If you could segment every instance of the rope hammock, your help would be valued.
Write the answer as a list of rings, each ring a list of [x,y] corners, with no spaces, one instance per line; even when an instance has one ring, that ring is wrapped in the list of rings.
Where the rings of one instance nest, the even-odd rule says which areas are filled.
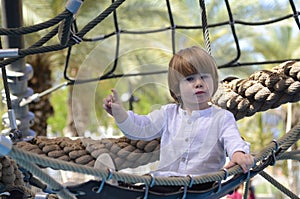
[[[159,154],[159,139],[148,141],[136,141],[123,137],[117,139],[111,138],[107,138],[99,140],[95,140],[88,138],[79,138],[75,140],[66,137],[60,138],[55,138],[37,137],[32,140],[27,142],[17,142],[8,156],[16,160],[20,166],[25,168],[50,186],[54,193],[64,198],[74,198],[73,191],[83,189],[82,192],[87,192],[87,188],[95,187],[99,186],[100,181],[92,181],[79,185],[73,187],[65,188],[41,170],[41,168],[48,167],[55,169],[70,171],[93,175],[105,179],[110,178],[129,183],[144,183],[150,186],[152,179],[148,176],[142,176],[109,171],[105,169],[94,169],[93,167],[98,156],[104,153],[109,153],[115,162],[117,170],[128,168],[135,168],[141,165],[147,164],[158,160]],[[223,81],[220,86],[220,91],[213,100],[218,105],[223,107],[234,113],[237,120],[252,115],[256,112],[278,107],[283,103],[299,101],[300,77],[300,62],[286,62],[276,67],[269,71],[264,70],[256,72],[246,79],[231,78]],[[241,169],[237,166],[227,171],[229,172],[220,171],[210,175],[198,176],[193,178],[193,184],[198,184],[215,181],[218,182],[231,176],[239,176],[224,184],[219,184],[211,190],[203,193],[191,193],[188,191],[174,194],[177,196],[186,194],[192,198],[204,197],[207,198],[211,197],[214,198],[223,196],[233,190],[236,186],[259,173],[274,185],[292,198],[299,198],[262,170],[268,166],[274,164],[276,160],[292,159],[300,161],[299,151],[285,152],[290,146],[299,140],[300,136],[300,127],[298,124],[293,130],[268,146],[255,155],[256,163],[249,174],[242,174]],[[191,177],[169,178],[159,177],[155,179],[155,185],[182,185],[187,186],[191,181]],[[127,189],[116,187],[106,184],[101,192],[97,193],[94,196],[110,193],[112,199],[117,188],[125,193],[123,194],[144,195],[144,191],[138,190],[132,193],[127,193]],[[15,186],[24,186],[16,181]],[[79,198],[84,198],[84,197],[74,194]],[[151,197],[152,192],[148,197],[153,198],[160,196]],[[9,173],[14,176],[14,171]],[[7,171],[2,169],[3,173]],[[2,184],[6,184],[4,180]]]
[[[217,105],[232,112],[237,120],[241,119],[247,116],[251,116],[257,112],[266,110],[277,107],[288,102],[295,102],[300,100],[300,62],[294,62],[290,61],[282,64],[272,70],[259,71],[253,74],[247,79],[235,79],[230,81],[224,81],[220,84],[220,88],[214,97],[213,102]],[[108,153],[114,160],[116,164],[116,168],[119,170],[127,168],[134,168],[158,160],[159,154],[159,138],[151,141],[131,140],[125,137],[117,139],[111,138],[107,138],[99,140],[92,140],[88,138],[84,138],[74,141],[66,137],[52,139],[41,137],[34,139],[31,143],[23,142],[17,143],[17,146],[38,154],[43,154],[53,158],[74,162],[80,164],[92,166],[99,155],[103,153]]]
[[[28,188],[28,184],[39,187],[48,195],[43,198],[55,198],[60,197],[65,199],[84,198],[120,198],[120,194],[124,198],[219,198],[229,193],[240,184],[259,174],[291,198],[300,198],[263,171],[267,166],[276,164],[276,160],[292,159],[300,161],[299,151],[287,152],[288,148],[300,139],[300,123],[291,130],[291,131],[267,146],[255,155],[256,163],[247,174],[243,174],[240,167],[236,166],[228,170],[222,170],[212,174],[193,177],[174,177],[170,178],[162,177],[154,178],[148,175],[143,176],[130,174],[103,169],[94,169],[93,167],[97,158],[104,153],[108,153],[114,160],[117,170],[128,168],[135,168],[158,160],[160,140],[156,139],[148,142],[144,141],[134,141],[124,137],[116,139],[110,138],[99,140],[94,140],[87,138],[79,138],[75,140],[68,138],[54,138],[36,137],[32,140],[24,142],[17,142],[6,156],[0,158],[1,181],[0,179],[1,197],[16,198],[21,197],[34,198],[35,194]],[[203,33],[207,50],[211,53],[208,30],[209,26],[222,26],[223,24],[207,24],[204,0],[199,0],[202,16],[202,26],[189,27],[176,24],[174,20],[170,4],[168,0],[166,2],[171,26],[162,29],[139,32],[123,30],[118,27],[116,9],[126,0],[116,0],[101,13],[80,30],[78,32],[74,18],[76,13],[69,8],[54,18],[34,26],[8,29],[0,28],[0,35],[7,35],[11,36],[27,34],[45,29],[61,23],[60,27],[56,26],[42,38],[27,49],[19,49],[16,57],[0,60],[0,66],[4,75],[6,75],[5,66],[29,55],[57,51],[69,48],[64,74],[67,82],[43,93],[47,94],[64,86],[126,76],[159,74],[166,71],[158,71],[135,74],[114,74],[118,61],[120,37],[121,33],[141,34],[172,30],[172,49],[175,53],[175,32],[177,28],[196,29],[203,29]],[[232,112],[237,120],[253,115],[258,112],[268,110],[289,102],[298,102],[300,97],[300,62],[281,60],[265,63],[283,63],[271,70],[262,70],[251,75],[248,79],[228,78],[222,81],[218,91],[212,100],[214,104]],[[91,79],[77,80],[67,76],[71,47],[83,41],[96,41],[105,39],[116,34],[117,42],[114,65],[110,71],[99,77]],[[71,186],[65,186],[58,182],[41,168],[49,168],[91,175],[102,178],[102,181],[91,181]],[[114,14],[115,32],[96,38],[85,38],[84,36],[113,12]],[[229,18],[228,23],[232,31],[238,55],[232,60],[219,66],[221,68],[244,65],[238,62],[241,53],[235,29],[235,23],[253,25],[253,24],[233,19],[229,2],[225,0]],[[184,190],[174,193],[161,195],[147,190],[154,185],[184,186]],[[109,178],[128,183],[145,183],[145,189],[141,190],[115,186],[105,183]],[[259,24],[267,24],[293,17],[300,30],[299,13],[295,7],[294,2],[290,0],[293,14]],[[188,190],[189,185],[207,183],[208,182],[218,182],[211,189],[201,192]],[[59,33],[60,43],[46,46],[47,42]],[[8,92],[7,97],[7,106],[12,109]],[[73,33],[71,29],[77,30]]]
[[[29,150],[29,147],[14,146],[9,156],[13,158],[22,166],[49,185],[60,196],[64,198],[75,198],[68,190],[75,191],[76,190],[80,192],[80,186],[70,187],[66,189],[47,174],[41,171],[41,170],[37,165],[44,167],[50,167],[54,169],[58,169],[92,175],[106,179],[114,179],[131,183],[144,183],[150,186],[153,182],[153,178],[150,176],[142,176],[117,172],[109,171],[105,169],[95,169],[88,163],[83,161],[79,161],[80,157],[76,158],[70,154],[74,153],[69,152],[70,161],[62,161],[57,158],[52,158],[45,156],[46,149],[52,148],[47,146],[48,141],[51,142],[51,139],[46,142],[40,142],[39,146],[44,146],[41,151],[37,147],[31,147],[40,152],[40,154],[36,154],[23,149]],[[300,123],[289,132],[276,141],[275,140],[257,154],[255,155],[256,163],[253,168],[248,174],[242,174],[242,170],[238,165],[226,171],[222,170],[213,174],[193,177],[192,184],[198,184],[215,181],[219,182],[218,186],[214,189],[204,193],[207,198],[217,198],[225,195],[234,189],[234,187],[247,180],[259,173],[268,166],[275,164],[276,160],[279,160],[292,157],[292,159],[300,161],[299,151],[291,153],[285,151],[300,138]],[[174,177],[170,178],[164,177],[156,177],[154,184],[157,185],[178,185],[189,186],[191,183],[191,177]],[[273,183],[278,188],[283,191],[292,198],[298,198],[297,196],[281,185],[274,179],[271,179],[265,172],[262,176],[267,176],[269,180],[278,183]],[[62,143],[71,143],[71,140],[63,139],[65,140],[61,140],[60,145],[51,145],[54,146],[58,146],[57,149],[61,146],[65,146],[69,149],[70,145]],[[230,180],[225,184],[221,184],[221,180],[222,180],[235,175],[240,176]],[[100,186],[100,182],[88,182],[93,184],[93,188]],[[79,147],[74,143],[73,148],[78,148],[78,151],[82,151],[82,145]],[[100,191],[94,196],[100,196],[105,193]],[[200,193],[196,192],[195,198],[202,197]],[[134,192],[134,194],[145,194],[145,191],[141,192],[136,191],[139,193]],[[80,139],[73,141],[76,143],[80,143]],[[126,192],[132,192],[132,190],[122,190]],[[38,145],[30,144],[27,146],[37,146]],[[77,198],[81,198],[81,196],[77,194]],[[74,158],[72,163],[71,155]],[[230,181],[234,184],[229,185]],[[104,188],[109,186],[105,184]],[[56,139],[56,144],[59,139]]]

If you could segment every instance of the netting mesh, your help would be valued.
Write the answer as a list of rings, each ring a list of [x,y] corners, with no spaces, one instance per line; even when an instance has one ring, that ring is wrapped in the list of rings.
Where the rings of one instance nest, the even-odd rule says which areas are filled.
[[[273,1],[253,1],[249,2],[237,1],[170,1],[134,2],[125,1],[121,6],[114,10],[113,14],[108,16],[84,37],[82,41],[103,41],[96,54],[108,54],[108,59],[102,62],[100,68],[98,63],[96,69],[92,69],[93,64],[83,64],[88,66],[90,71],[97,71],[97,73],[86,73],[96,79],[104,79],[117,77],[155,74],[165,72],[167,62],[174,52],[182,48],[194,45],[200,45],[207,48],[215,58],[220,68],[230,68],[240,66],[255,66],[267,64],[277,64],[289,60],[299,60],[299,51],[296,46],[299,39],[299,1],[295,0]],[[288,47],[292,48],[281,54],[276,54],[273,50],[284,49]],[[74,79],[66,73],[65,77],[71,81]],[[152,58],[145,58],[145,54],[151,54]],[[271,51],[269,55],[263,52],[267,50]],[[205,28],[209,31],[202,33]],[[127,66],[130,59],[131,66]],[[92,79],[84,76],[83,79]],[[131,60],[136,60],[135,65]],[[146,64],[150,67],[142,67]]]

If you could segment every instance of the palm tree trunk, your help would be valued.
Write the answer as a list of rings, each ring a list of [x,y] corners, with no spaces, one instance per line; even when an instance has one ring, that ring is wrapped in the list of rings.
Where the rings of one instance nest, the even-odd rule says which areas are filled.
[[[35,93],[39,93],[48,89],[52,87],[51,70],[51,65],[50,56],[45,54],[35,54],[37,55],[27,56],[27,62],[32,66],[34,73],[33,77],[29,81],[28,85],[33,89]],[[34,121],[34,125],[30,128],[36,132],[36,136],[47,136],[47,120],[52,114],[53,116],[54,111],[49,99],[51,96],[47,95],[41,98],[38,102],[34,102],[29,105],[29,109],[35,114]]]

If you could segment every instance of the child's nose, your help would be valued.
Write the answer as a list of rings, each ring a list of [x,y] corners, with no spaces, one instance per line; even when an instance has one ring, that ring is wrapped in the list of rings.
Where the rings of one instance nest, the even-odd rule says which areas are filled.
[[[203,86],[203,79],[201,78],[196,78],[195,83],[195,87],[198,88]]]

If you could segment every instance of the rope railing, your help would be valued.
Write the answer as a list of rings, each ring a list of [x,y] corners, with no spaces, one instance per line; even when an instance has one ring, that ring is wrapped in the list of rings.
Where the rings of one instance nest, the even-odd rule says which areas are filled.
[[[17,160],[23,158],[39,165],[65,170],[69,170],[84,173],[88,166],[91,170],[87,174],[93,174],[104,178],[105,179],[109,173],[106,171],[101,171],[105,173],[95,173],[91,167],[94,163],[97,156],[103,152],[109,153],[114,152],[123,157],[129,157],[128,159],[133,156],[135,161],[123,161],[127,159],[115,159],[118,169],[133,167],[132,162],[136,163],[138,162],[145,163],[156,161],[158,157],[159,140],[155,140],[149,143],[137,140],[135,144],[131,141],[125,138],[120,139],[114,143],[111,138],[106,141],[107,145],[100,141],[90,141],[87,139],[82,139],[76,142],[71,143],[59,142],[61,146],[67,146],[61,150],[55,143],[51,145],[52,140],[44,138],[36,143],[39,147],[27,145],[27,142],[20,142],[17,146],[23,149],[40,154],[46,154],[50,157],[57,158],[56,162],[75,160],[73,163],[69,163],[66,167],[65,162],[57,164],[47,159],[45,164],[39,155],[35,156],[36,160],[32,159],[29,152],[29,158],[25,154],[11,156]],[[279,95],[280,100],[284,95],[293,96],[292,101],[297,101],[297,95],[299,83],[296,82],[299,80],[299,71],[300,67],[298,62],[288,62],[276,67],[270,71],[260,71],[253,74],[247,79],[234,81],[230,84],[225,82],[226,91],[230,92],[234,91],[240,95],[245,97],[249,97],[257,102],[261,102],[265,103],[266,100],[260,100],[252,96],[251,92],[260,93],[255,89],[250,89],[251,93],[245,91],[249,88],[244,85],[252,86],[258,84],[258,82],[251,82],[258,79],[261,85],[269,86],[268,89],[277,92],[269,93],[270,96]],[[261,161],[274,152],[279,145],[281,150],[277,155],[277,159],[290,157],[299,158],[296,152],[283,153],[294,143],[299,139],[299,134],[288,133],[275,143],[273,142],[265,149],[256,155],[256,160]],[[222,171],[210,176],[202,176],[193,178],[195,183],[203,183],[217,180],[224,178],[226,174]],[[138,177],[119,173],[112,174],[117,179],[134,183],[137,182],[150,183],[147,177],[143,179]],[[189,178],[175,178],[170,182],[168,178],[155,181],[160,185],[176,185],[180,184],[187,185]],[[236,167],[229,170],[229,175],[235,175],[241,172],[240,167]],[[147,153],[134,153],[132,146],[135,146],[145,150]],[[231,111],[241,106],[229,106]],[[104,146],[103,148],[98,148],[94,145],[97,143]],[[233,103],[233,98],[229,98],[227,104]],[[237,116],[238,120],[246,116],[246,114]],[[74,163],[83,165],[79,170]],[[281,99],[280,103],[272,101],[277,105],[286,101]],[[126,151],[125,145],[130,147],[131,151]],[[152,157],[141,157],[149,153]],[[66,153],[72,154],[69,157],[65,156]],[[74,143],[79,143],[80,148]],[[253,109],[258,112],[261,109]],[[30,146],[34,150],[29,150]],[[76,149],[74,153],[71,149]],[[264,95],[263,99],[268,98]],[[121,145],[114,145],[118,143]],[[272,106],[268,106],[270,109]],[[247,83],[249,81],[252,83]],[[18,151],[18,149],[13,150]]]
[[[87,138],[79,139],[75,141],[64,138],[49,139],[45,138],[37,138],[31,143],[24,142],[16,144],[19,148],[32,152],[45,155],[52,158],[56,158],[59,163],[63,160],[71,162],[65,167],[64,163],[63,169],[69,170],[70,164],[73,168],[75,163],[83,166],[80,171],[77,167],[70,170],[83,173],[86,167],[93,167],[95,161],[100,154],[107,153],[111,155],[115,162],[118,170],[126,168],[132,168],[158,160],[159,154],[159,140],[154,140],[150,142],[140,141],[132,141],[126,138],[113,139],[111,138],[99,140],[91,140]],[[254,101],[265,103],[267,100],[259,100],[260,96],[256,98],[250,93],[253,92],[259,95],[259,91],[250,87],[259,83],[253,80],[259,80],[260,84],[265,86],[272,92],[268,93],[271,96],[279,95],[278,99],[286,98],[283,95],[294,96],[290,101],[297,101],[297,92],[299,92],[299,72],[300,68],[298,62],[288,62],[276,67],[270,71],[259,71],[253,74],[247,79],[235,79],[235,84],[233,80],[225,80],[223,87],[227,89],[223,93],[226,97],[226,92],[233,92],[246,98],[255,99]],[[270,143],[266,148],[262,150],[255,156],[257,162],[264,161],[267,156],[273,155],[275,151],[277,160],[290,158],[291,159],[299,160],[299,154],[297,152],[285,152],[289,147],[299,139],[299,132],[297,133],[287,133],[278,141]],[[208,175],[193,178],[195,183],[202,183],[216,181],[224,178],[227,174],[221,171],[213,175]],[[114,178],[128,182],[137,183],[135,182],[149,183],[150,179],[146,177],[142,179],[138,177],[120,173],[113,173]],[[176,185],[180,184],[185,185],[189,182],[190,178],[173,178],[170,182],[168,178],[155,181],[160,185]],[[110,173],[105,169],[102,174],[92,171],[88,171],[88,174],[93,174],[105,179]],[[241,173],[240,167],[234,167],[227,173],[231,176]],[[62,165],[56,166],[48,162],[44,164],[38,161],[37,164],[42,165],[46,165],[60,170]],[[233,103],[233,99],[239,99],[228,97],[226,105],[235,104],[239,103]],[[236,109],[242,106],[229,106],[231,111]],[[240,115],[236,114],[238,120],[246,116],[246,114]],[[266,108],[254,109],[256,111],[266,110]],[[286,101],[280,100],[280,103],[273,101],[277,105]],[[299,125],[292,130],[299,131]],[[29,157],[21,156],[34,162]],[[248,88],[252,92],[246,92]],[[263,99],[268,98],[264,95]],[[270,165],[266,163],[265,167]],[[259,107],[263,107],[261,104]],[[270,109],[272,106],[268,106]],[[36,158],[40,158],[38,155]]]
[[[300,74],[300,69],[299,62],[287,62],[269,71],[260,71],[256,72],[246,79],[240,79],[224,80],[220,86],[221,90],[217,92],[212,101],[217,105],[232,112],[237,120],[254,114],[259,111],[264,111],[271,108],[275,108],[283,103],[299,101],[300,84],[299,80]],[[133,141],[126,138],[121,138],[116,140],[112,139],[104,139],[101,141],[93,141],[89,139],[81,139],[81,144],[78,144],[73,151],[81,150],[86,148],[91,156],[80,157],[81,159],[77,161],[77,156],[72,156],[67,160],[73,160],[79,163],[89,164],[93,164],[91,161],[102,153],[109,153],[115,160],[118,169],[138,167],[135,165],[138,164],[143,165],[157,160],[159,156],[159,139],[148,142],[142,141]],[[65,138],[57,141],[55,139],[51,141],[47,140],[47,149],[44,149],[44,143],[43,139],[36,139],[32,145],[42,145],[43,147],[39,148],[46,153],[52,152],[54,158],[60,158],[60,154],[64,160],[64,146],[73,145],[68,143]],[[130,161],[134,155],[137,161]],[[58,150],[57,145],[62,145]],[[65,82],[63,86],[67,85]]]
[[[91,175],[106,179],[110,176],[113,179],[130,183],[140,183],[151,184],[151,176],[144,176],[111,171],[104,169],[96,169],[90,166],[76,164],[69,162],[43,156],[18,148],[18,146],[13,146],[12,151],[7,155],[14,159],[24,167],[29,169],[35,175],[42,178],[44,182],[54,183],[53,188],[56,190],[61,190],[61,186],[47,177],[41,172],[37,166],[32,166],[33,163],[44,167],[48,167],[61,170],[70,171]],[[259,173],[265,168],[275,162],[281,155],[285,153],[288,148],[300,139],[300,123],[276,141],[272,142],[258,153],[254,155],[255,157],[256,163],[252,168],[255,173],[255,175]],[[228,177],[237,175],[242,173],[242,169],[237,165],[225,172],[222,170],[215,173],[193,177],[193,184],[199,184],[209,182],[220,181]],[[174,177],[170,178],[166,177],[157,177],[155,180],[155,185],[167,185],[174,186],[178,185],[187,186],[190,182],[190,177]],[[26,164],[25,162],[29,162],[30,165]]]

